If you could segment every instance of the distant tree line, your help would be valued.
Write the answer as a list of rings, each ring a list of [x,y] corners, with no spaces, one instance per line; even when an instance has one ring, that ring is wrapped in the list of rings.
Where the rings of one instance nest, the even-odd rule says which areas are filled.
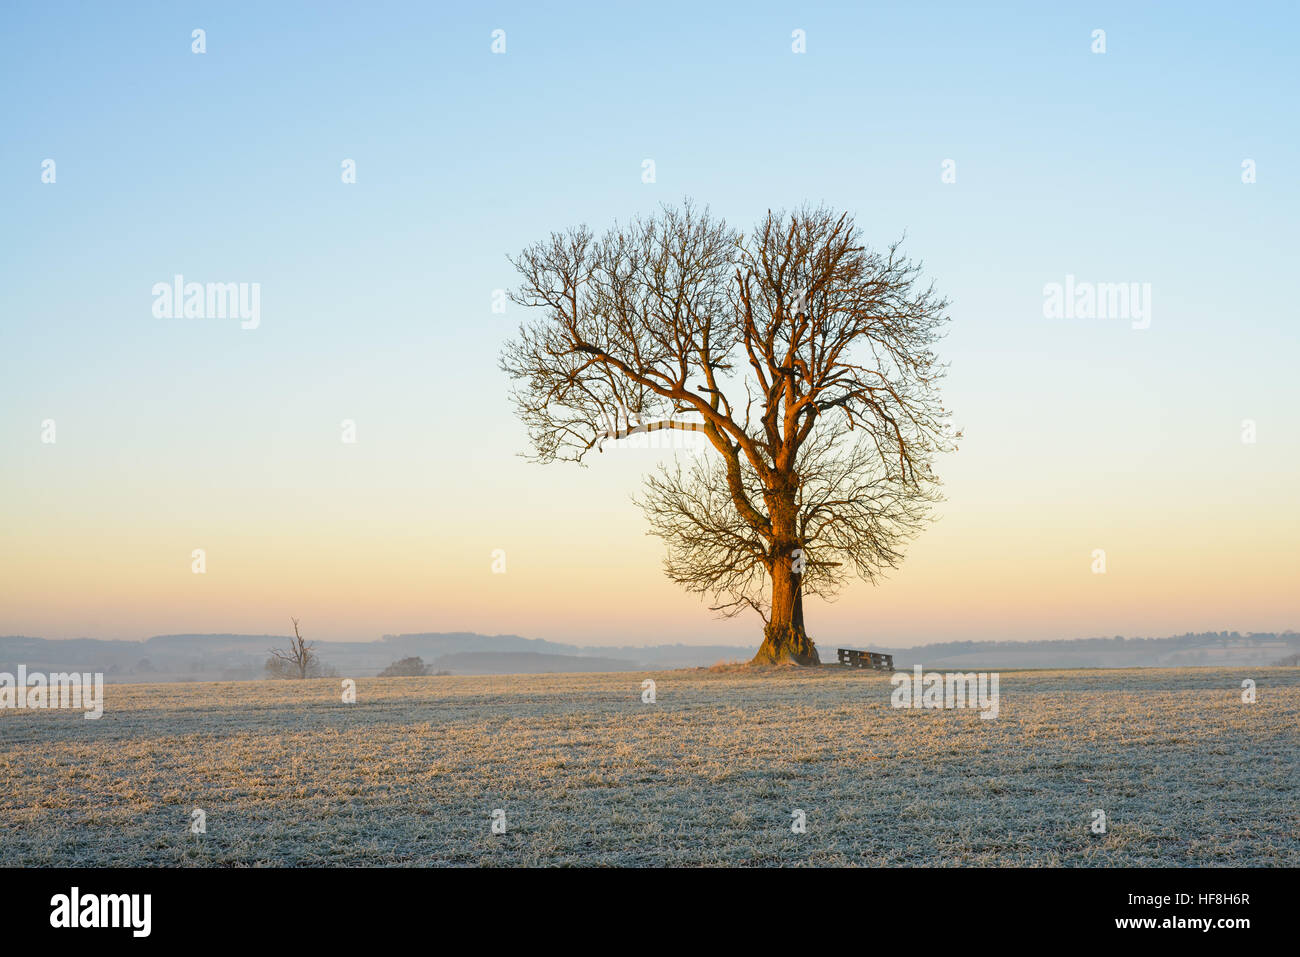
[[[413,656],[395,661],[380,672],[377,677],[427,676],[434,673],[431,666],[424,663],[421,657]],[[449,671],[438,671],[435,675],[442,676],[450,675]]]

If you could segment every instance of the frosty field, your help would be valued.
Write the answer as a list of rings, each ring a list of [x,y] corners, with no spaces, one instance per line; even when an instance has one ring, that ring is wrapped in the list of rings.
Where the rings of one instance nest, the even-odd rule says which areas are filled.
[[[356,704],[340,701],[340,680],[108,686],[99,721],[71,711],[0,711],[0,865],[1155,865],[1300,866],[1300,668],[1001,672],[999,718],[981,721],[977,712],[891,709],[889,675],[827,668],[806,671],[649,673],[358,679]],[[1258,682],[1258,702],[1242,703],[1242,678]],[[641,681],[655,679],[657,703],[641,703]],[[1092,834],[1093,809],[1105,810],[1107,834]],[[505,810],[506,834],[491,833],[492,810]],[[190,833],[192,810],[206,814],[206,834]],[[794,809],[806,813],[806,834],[791,833]]]

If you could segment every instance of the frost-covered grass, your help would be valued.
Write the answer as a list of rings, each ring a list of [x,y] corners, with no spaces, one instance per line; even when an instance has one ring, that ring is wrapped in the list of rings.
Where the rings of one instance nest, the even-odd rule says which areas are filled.
[[[1000,717],[986,722],[973,711],[892,710],[887,674],[820,670],[359,679],[356,705],[340,702],[339,680],[107,686],[104,717],[86,721],[79,712],[0,711],[0,865],[383,865],[844,865],[1300,865],[1300,669],[1002,672]],[[1241,703],[1241,679],[1258,681],[1258,703]],[[206,811],[206,835],[188,832],[193,808]],[[657,681],[657,704],[641,703],[641,680]],[[1107,814],[1108,834],[1090,833],[1094,808]],[[508,833],[492,835],[490,815],[505,809]],[[806,812],[807,833],[791,833],[792,810]]]

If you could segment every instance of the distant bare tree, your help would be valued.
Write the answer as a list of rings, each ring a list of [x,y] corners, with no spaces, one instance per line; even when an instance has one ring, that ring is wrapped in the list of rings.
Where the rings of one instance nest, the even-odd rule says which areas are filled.
[[[902,544],[920,528],[938,489],[931,461],[956,445],[936,389],[944,371],[934,352],[948,306],[894,244],[879,252],[866,247],[851,216],[819,207],[768,215],[745,236],[688,203],[595,237],[583,226],[528,247],[513,263],[523,280],[511,300],[543,312],[503,350],[502,367],[516,382],[513,399],[529,432],[533,459],[581,461],[608,439],[661,429],[700,431],[717,457],[664,471],[649,481],[643,503],[654,533],[667,541],[667,575],[691,591],[715,595],[723,615],[753,607],[765,620],[764,639],[755,662],[820,660],[803,622],[803,592],[830,598],[851,569],[870,581],[902,560]]]
[[[312,649],[313,645],[305,641],[299,630],[299,620],[293,617],[292,622],[294,627],[295,635],[290,641],[289,650],[271,649],[272,657],[284,663],[283,668],[289,673],[297,672],[296,677],[303,679],[307,678],[312,666],[318,662]]]

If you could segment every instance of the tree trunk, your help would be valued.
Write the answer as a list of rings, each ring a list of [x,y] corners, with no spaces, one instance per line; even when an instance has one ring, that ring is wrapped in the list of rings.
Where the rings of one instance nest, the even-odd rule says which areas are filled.
[[[764,641],[751,664],[772,664],[790,661],[803,665],[819,665],[820,660],[814,644],[807,635],[804,625],[800,576],[793,572],[793,559],[786,557],[776,561],[772,577],[772,596],[770,620],[764,631]]]

